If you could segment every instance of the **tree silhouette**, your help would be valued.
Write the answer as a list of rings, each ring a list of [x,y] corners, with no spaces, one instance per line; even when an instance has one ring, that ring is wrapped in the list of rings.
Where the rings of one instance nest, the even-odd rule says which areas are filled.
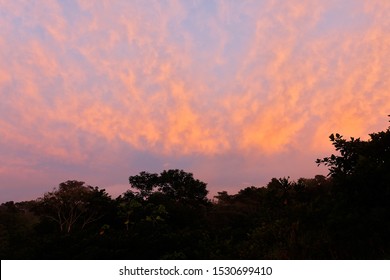
[[[60,184],[58,189],[55,189],[51,192],[46,193],[43,197],[38,199],[38,211],[45,217],[55,222],[58,226],[61,232],[71,232],[76,224],[82,229],[89,224],[98,220],[104,216],[103,207],[111,199],[105,191],[106,190],[100,190],[96,187],[86,186],[84,182],[72,180],[72,181],[69,180]]]
[[[333,212],[330,212],[329,221],[329,232],[336,248],[343,248],[344,252],[340,253],[339,258],[369,256],[374,257],[390,255],[390,242],[388,238],[390,231],[390,226],[386,221],[390,220],[390,127],[385,131],[369,134],[369,139],[365,141],[351,137],[349,141],[339,134],[329,136],[332,143],[339,155],[333,155],[317,160],[318,164],[328,165],[333,184],[332,192]],[[369,248],[361,243],[370,244]]]
[[[363,141],[359,138],[355,139],[353,136],[348,140],[344,139],[342,135],[338,134],[331,134],[329,137],[336,151],[340,153],[340,155],[336,155],[332,154],[330,157],[326,157],[322,159],[317,159],[316,162],[318,165],[323,164],[329,167],[329,174],[333,177],[337,177],[339,178],[351,175],[363,177],[371,174],[371,177],[381,176],[385,174],[390,174],[389,170],[390,166],[390,127],[385,131],[369,134],[370,139],[366,141]]]
[[[317,164],[325,164],[329,169],[329,176],[317,175],[313,178],[300,178],[296,182],[287,177],[271,179],[269,183],[262,187],[254,186],[244,188],[232,195],[220,190],[212,203],[207,198],[207,184],[194,178],[192,174],[179,169],[165,170],[158,174],[144,171],[129,177],[130,188],[113,201],[102,188],[88,186],[79,181],[67,181],[60,184],[58,188],[35,200],[15,203],[9,202],[0,205],[0,256],[4,259],[181,259],[390,259],[390,133],[390,127],[385,131],[370,134],[367,141],[356,138],[345,139],[341,134],[331,134],[330,139],[337,152],[327,157],[317,160]]]
[[[172,170],[165,170],[159,174],[149,173],[144,171],[137,175],[129,177],[129,182],[132,188],[136,190],[143,199],[146,199],[154,193],[159,192],[176,201],[199,202],[206,202],[208,192],[206,188],[207,184],[194,178],[192,173],[188,173],[181,170],[176,169]]]

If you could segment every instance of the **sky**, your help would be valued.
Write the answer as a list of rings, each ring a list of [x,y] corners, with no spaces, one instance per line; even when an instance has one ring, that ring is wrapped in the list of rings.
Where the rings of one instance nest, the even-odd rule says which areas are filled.
[[[143,171],[159,173],[168,169],[182,169],[207,183],[211,195],[224,190],[232,193],[249,186],[265,186],[273,177],[310,178],[317,174],[327,174],[326,167],[317,167],[315,160],[329,155],[334,152],[328,137],[332,132],[367,139],[367,134],[387,129],[390,110],[390,1],[384,0],[254,0],[213,0],[133,1],[52,0],[42,1],[18,0],[0,0],[0,202],[36,199],[66,180],[79,180],[106,190],[114,198],[129,189],[128,177]]]

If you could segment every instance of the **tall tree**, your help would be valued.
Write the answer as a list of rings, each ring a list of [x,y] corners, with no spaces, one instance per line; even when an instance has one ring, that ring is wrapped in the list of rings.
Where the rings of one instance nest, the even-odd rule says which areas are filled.
[[[317,159],[316,164],[323,164],[329,167],[329,172],[332,177],[344,177],[350,175],[357,176],[362,173],[365,177],[371,173],[370,177],[378,176],[382,176],[386,174],[390,174],[390,127],[385,131],[369,134],[370,138],[367,141],[363,141],[359,138],[355,139],[353,136],[348,140],[338,133],[328,136],[339,155],[332,154],[330,157],[326,157],[322,159]]]
[[[333,193],[332,203],[334,210],[330,215],[328,221],[331,228],[330,233],[336,248],[343,248],[337,251],[341,257],[374,258],[383,257],[387,258],[390,254],[390,242],[388,237],[390,233],[390,225],[386,221],[390,221],[390,127],[385,131],[369,134],[369,140],[356,139],[352,137],[348,140],[339,134],[333,134],[329,137],[338,154],[316,160],[318,164],[324,164],[329,167],[329,174],[332,178],[333,186],[332,195]],[[362,247],[362,243],[371,245]]]
[[[176,201],[199,202],[206,202],[208,193],[207,188],[207,184],[199,180],[194,178],[192,173],[189,173],[182,170],[174,169],[169,170],[165,170],[159,174],[149,173],[144,171],[137,175],[129,177],[129,182],[132,188],[136,190],[140,196],[146,199],[153,193],[159,192]]]
[[[163,171],[160,175],[160,183],[159,190],[161,191],[173,199],[177,201],[185,201],[204,202],[207,200],[207,196],[208,192],[206,188],[207,184],[196,179],[194,179],[193,174],[185,172],[182,170],[174,169],[176,170],[171,170]]]
[[[44,216],[55,222],[58,226],[61,232],[71,232],[73,228],[77,225],[82,229],[86,226],[100,219],[104,216],[104,205],[108,203],[111,199],[104,189],[100,190],[96,187],[86,186],[84,182],[72,180],[70,180],[60,184],[58,189],[55,189],[51,192],[46,193],[43,197],[38,199],[38,211]]]

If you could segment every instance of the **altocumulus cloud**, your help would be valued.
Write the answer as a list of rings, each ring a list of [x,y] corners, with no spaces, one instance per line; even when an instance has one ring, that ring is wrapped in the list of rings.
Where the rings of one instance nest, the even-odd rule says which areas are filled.
[[[336,131],[349,136],[361,136],[385,128],[390,107],[390,3],[386,1],[267,1],[80,1],[64,2],[0,1],[0,153],[0,189],[3,200],[33,198],[54,187],[62,180],[80,178],[90,184],[101,184],[118,192],[118,186],[126,183],[128,175],[144,170],[159,171],[165,168],[185,168],[207,182],[214,192],[220,188],[232,190],[252,184],[264,184],[273,176],[311,176],[320,171],[315,169],[314,159],[332,151],[327,138],[329,134]]]

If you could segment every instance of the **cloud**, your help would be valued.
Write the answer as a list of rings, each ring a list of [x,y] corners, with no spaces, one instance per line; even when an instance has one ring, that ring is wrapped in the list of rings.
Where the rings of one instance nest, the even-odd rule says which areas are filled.
[[[125,148],[178,162],[179,157],[192,158],[199,171],[209,162],[234,157],[233,162],[258,162],[263,156],[281,158],[299,150],[290,160],[300,160],[299,153],[306,155],[331,152],[327,136],[333,132],[359,137],[384,127],[390,107],[390,36],[389,4],[385,1],[347,1],[342,4],[338,1],[253,1],[231,2],[227,1],[165,2],[110,2],[76,1],[72,4],[56,1],[35,4],[28,1],[1,1],[0,6],[0,132],[1,153],[7,152],[7,161],[17,158],[23,159],[1,170],[11,178],[20,167],[35,173],[44,162],[54,162],[59,171],[63,163],[81,167],[92,161],[97,169],[99,160],[115,163],[125,163],[120,154]],[[257,170],[249,174],[238,167],[234,167],[240,172],[255,179]],[[23,161],[35,163],[25,167]]]

